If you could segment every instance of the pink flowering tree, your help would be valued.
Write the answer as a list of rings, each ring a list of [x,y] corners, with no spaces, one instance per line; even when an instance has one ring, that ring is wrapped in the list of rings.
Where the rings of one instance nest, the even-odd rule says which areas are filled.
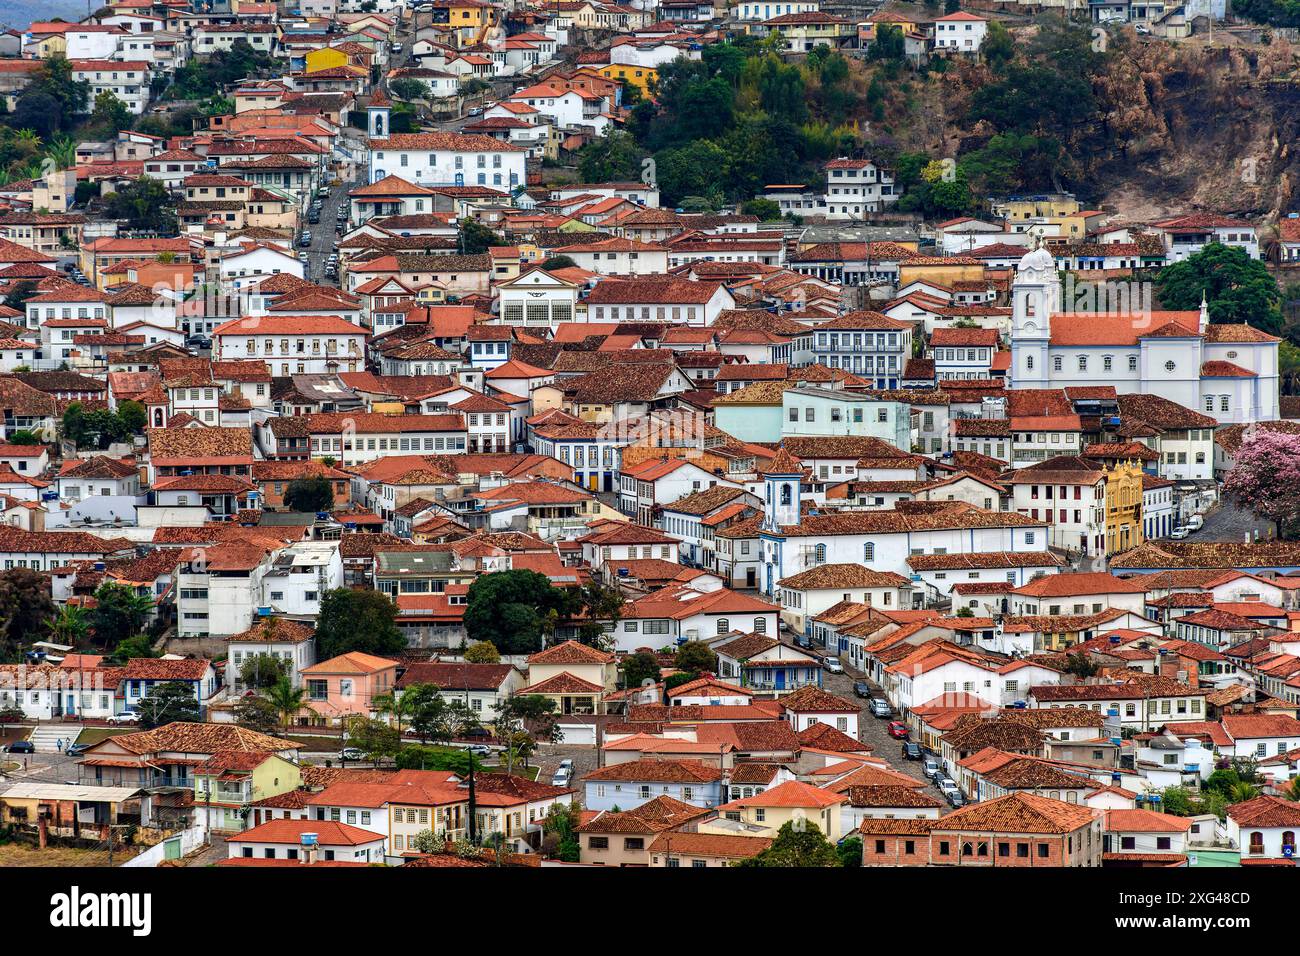
[[[1224,492],[1261,516],[1277,523],[1281,535],[1291,538],[1300,528],[1300,435],[1269,431],[1260,431],[1244,440],[1236,454],[1233,467],[1225,477]]]

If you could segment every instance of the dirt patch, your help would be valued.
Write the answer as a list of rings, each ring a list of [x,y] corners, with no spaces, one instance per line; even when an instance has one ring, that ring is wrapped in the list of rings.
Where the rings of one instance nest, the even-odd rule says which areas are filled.
[[[106,867],[110,865],[107,851],[51,846],[44,849],[17,843],[0,845],[0,867]],[[113,866],[118,865],[135,854],[135,848],[119,848],[114,851]]]

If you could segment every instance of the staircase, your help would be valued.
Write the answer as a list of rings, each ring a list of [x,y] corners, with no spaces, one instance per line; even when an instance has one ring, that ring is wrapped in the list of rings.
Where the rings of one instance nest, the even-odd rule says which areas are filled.
[[[38,725],[28,738],[38,753],[58,753],[57,741],[61,738],[65,741],[64,749],[76,740],[83,729],[82,725],[70,723],[53,723]]]

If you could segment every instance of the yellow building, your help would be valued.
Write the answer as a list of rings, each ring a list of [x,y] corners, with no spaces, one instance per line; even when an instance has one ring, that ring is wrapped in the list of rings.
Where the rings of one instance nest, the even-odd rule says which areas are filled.
[[[899,287],[904,286],[913,281],[920,280],[946,286],[951,286],[958,281],[983,281],[985,277],[985,264],[980,260],[972,258],[956,256],[946,257],[933,257],[924,256],[899,261]]]
[[[600,74],[606,78],[620,82],[624,82],[637,87],[645,94],[649,92],[650,84],[657,83],[658,75],[656,69],[628,64],[610,64],[599,69]]]
[[[249,806],[261,800],[299,789],[302,785],[301,773],[297,765],[278,755],[271,753],[236,751],[220,751],[194,769],[194,806],[199,813],[207,818],[207,825],[213,829],[244,830]]]
[[[1106,554],[1110,555],[1128,550],[1143,543],[1143,481],[1140,463],[1129,461],[1106,469]]]
[[[307,52],[305,58],[305,65],[304,72],[308,74],[324,70],[348,65],[349,61],[346,53],[333,47],[324,47]]]
[[[993,202],[993,214],[1011,221],[1072,216],[1080,211],[1081,207],[1075,197],[1065,194],[1051,194],[1026,197],[1015,197]]]
[[[717,806],[718,817],[700,823],[697,830],[701,833],[753,836],[775,838],[784,824],[790,823],[797,827],[813,824],[834,844],[842,837],[841,805],[848,800],[847,795],[834,793],[799,781],[789,781],[754,795]]]

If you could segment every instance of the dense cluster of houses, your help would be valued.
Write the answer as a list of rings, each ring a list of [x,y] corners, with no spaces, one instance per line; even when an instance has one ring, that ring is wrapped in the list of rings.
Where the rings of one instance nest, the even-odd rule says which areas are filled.
[[[275,78],[246,77],[224,91],[232,110],[181,136],[128,131],[77,146],[74,164],[1,188],[0,304],[0,562],[42,574],[56,606],[91,609],[105,583],[128,587],[186,652],[121,659],[47,641],[0,671],[0,710],[19,711],[44,743],[68,726],[129,721],[163,684],[191,690],[201,720],[112,735],[78,750],[75,782],[18,781],[0,793],[0,820],[55,836],[104,836],[123,820],[180,841],[223,830],[229,866],[439,864],[442,846],[499,833],[498,855],[555,866],[542,821],[574,803],[572,865],[720,867],[764,853],[789,825],[860,842],[863,866],[1190,866],[1198,858],[1272,866],[1294,861],[1300,729],[1300,544],[1192,540],[1242,445],[1260,430],[1300,433],[1295,400],[1282,396],[1278,339],[1248,324],[1210,323],[1208,308],[1161,312],[1140,301],[1079,303],[1076,288],[1139,279],[1218,242],[1261,257],[1253,224],[1207,213],[1125,224],[1064,194],[996,199],[987,217],[866,225],[900,198],[894,172],[859,154],[827,160],[819,184],[771,184],[763,192],[783,218],[666,208],[654,182],[564,182],[549,169],[627,122],[629,89],[653,96],[660,67],[727,39],[710,4],[573,1],[539,4],[306,0],[291,12],[269,3],[118,0],[80,22],[35,22],[0,62],[25,81],[52,57],[141,116],[175,69],[247,46],[279,64]],[[479,774],[316,766],[294,733],[338,731],[353,716],[390,720],[404,691],[432,684],[490,728],[504,703],[519,694],[551,702],[569,768],[550,783],[496,768]],[[740,0],[728,17],[790,54],[869,45],[885,25],[902,33],[907,57],[978,56],[991,19],[962,10],[920,21],[882,9],[857,22],[816,3]],[[623,601],[597,630],[577,613],[551,622],[543,648],[494,663],[467,663],[469,587],[482,576],[525,569],[564,589],[600,585]],[[328,594],[344,587],[386,594],[409,649],[400,655],[318,654],[314,628]],[[145,235],[83,210],[142,177],[160,182],[175,203],[175,235]],[[257,691],[243,665],[274,656],[304,698],[275,737],[238,724],[238,704]],[[1258,794],[1217,814],[1164,813],[1169,787],[1197,796],[1229,765],[1250,776]],[[72,408],[129,420],[128,435],[69,435]],[[679,672],[673,650],[700,643],[717,661],[709,672]],[[1187,23],[1152,7],[1121,13],[1171,37]],[[928,772],[875,742],[878,712]],[[625,663],[648,651],[661,679],[628,687]],[[1282,258],[1300,258],[1300,236],[1283,220]],[[468,221],[497,238],[467,250]]]

